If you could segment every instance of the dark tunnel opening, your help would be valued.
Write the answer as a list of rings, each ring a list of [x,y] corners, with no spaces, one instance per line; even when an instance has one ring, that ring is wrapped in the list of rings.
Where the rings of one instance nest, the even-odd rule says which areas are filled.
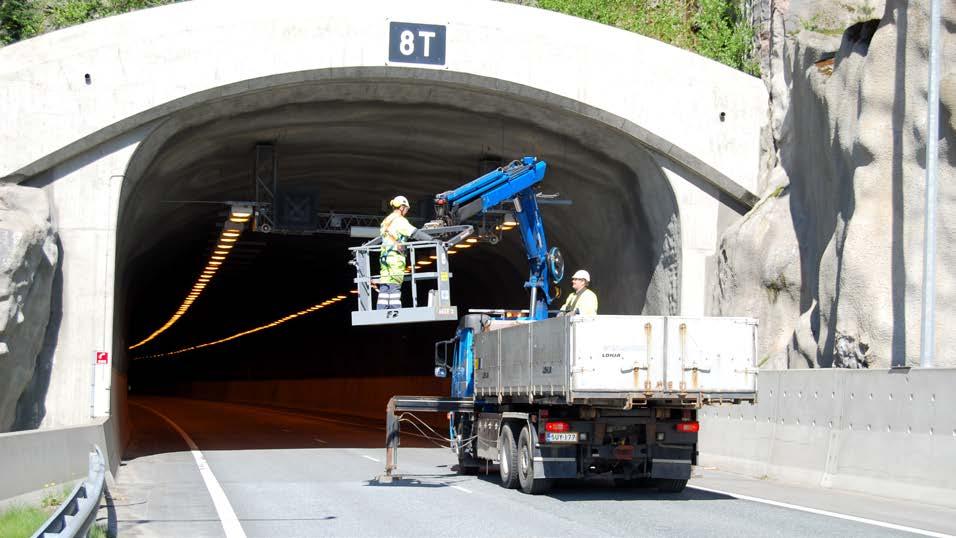
[[[253,153],[256,143],[269,142],[277,147],[279,186],[316,191],[319,211],[385,215],[385,202],[397,193],[406,195],[418,209],[435,194],[473,179],[490,155],[507,160],[533,154],[550,163],[542,191],[574,201],[571,206],[544,206],[543,211],[550,243],[563,249],[569,270],[589,268],[601,300],[601,314],[669,313],[677,308],[679,237],[673,192],[649,151],[627,136],[593,120],[562,111],[557,106],[460,88],[456,102],[437,103],[427,86],[407,85],[394,91],[412,103],[334,100],[288,104],[275,92],[276,106],[267,106],[262,95],[242,115],[232,112],[242,107],[216,103],[210,111],[181,113],[162,140],[144,142],[130,166],[132,180],[124,188],[118,239],[117,329],[128,347],[161,326],[177,308],[200,271],[228,208],[220,202],[253,200]],[[385,327],[351,327],[350,316],[356,297],[274,328],[218,345],[161,358],[140,358],[214,340],[273,321],[352,288],[347,248],[363,240],[333,234],[289,235],[244,232],[233,255],[180,322],[145,346],[127,352],[128,382],[132,392],[175,393],[194,381],[430,376],[433,370],[434,342],[452,337],[455,323],[408,324]],[[472,308],[527,308],[527,265],[515,230],[497,245],[482,245],[451,258],[452,297],[461,314]],[[406,283],[404,301],[410,301]]]
[[[201,298],[184,319],[143,348],[142,354],[175,350],[221,338],[276,320],[338,294],[348,294],[348,300],[262,333],[247,336],[215,346],[168,357],[132,361],[129,385],[152,392],[174,389],[185,381],[257,380],[341,377],[426,376],[432,374],[434,342],[452,337],[456,324],[448,322],[371,327],[351,327],[350,311],[356,309],[356,299],[349,292],[354,274],[347,262],[347,248],[363,241],[339,235],[302,236],[246,232]],[[521,255],[510,240],[494,247],[484,245],[454,255],[453,298],[462,313],[471,308],[497,307],[520,308],[524,306],[523,274],[505,261]],[[217,218],[212,218],[207,229],[197,228],[201,238],[163,248],[168,263],[154,264],[137,275],[144,284],[134,286],[133,304],[163,305],[131,319],[131,334],[145,335],[164,323],[193,281],[196,268],[202,265],[215,235]],[[408,284],[404,288],[405,305],[411,302]]]

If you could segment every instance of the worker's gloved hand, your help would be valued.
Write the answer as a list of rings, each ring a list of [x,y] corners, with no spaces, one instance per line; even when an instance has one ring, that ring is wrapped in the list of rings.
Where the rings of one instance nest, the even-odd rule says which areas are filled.
[[[418,241],[431,241],[436,240],[430,235],[418,229],[411,235],[411,239]]]

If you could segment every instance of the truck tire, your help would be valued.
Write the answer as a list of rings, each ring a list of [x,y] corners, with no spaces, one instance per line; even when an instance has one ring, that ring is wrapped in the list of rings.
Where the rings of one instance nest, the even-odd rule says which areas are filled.
[[[509,489],[514,489],[518,487],[519,481],[517,469],[518,459],[517,449],[514,435],[510,425],[504,425],[501,431],[498,443],[499,455],[499,469],[502,487]]]
[[[534,479],[534,444],[532,435],[529,427],[525,426],[521,431],[518,446],[518,476],[522,491],[528,494],[536,495],[544,493],[550,489],[551,485],[551,481],[546,479]]]
[[[658,479],[656,486],[659,492],[666,493],[679,493],[684,490],[688,481],[687,479]]]

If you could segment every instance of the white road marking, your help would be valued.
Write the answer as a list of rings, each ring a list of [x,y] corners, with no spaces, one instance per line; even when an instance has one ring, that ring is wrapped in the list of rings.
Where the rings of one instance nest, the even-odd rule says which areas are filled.
[[[457,490],[467,493],[472,493],[472,491],[460,486],[455,485],[451,485],[449,484],[450,487]]]
[[[174,422],[169,418],[161,413],[145,405],[134,402],[128,402],[132,405],[136,405],[153,413],[165,421],[182,437],[190,449],[206,487],[211,497],[227,538],[247,538],[231,505],[222,488],[209,467],[205,458],[191,437]]]
[[[367,455],[361,455],[365,458],[368,459],[377,463],[380,463],[380,460],[377,459]]]
[[[817,509],[755,497],[709,488],[693,485],[689,485],[686,487],[702,491],[725,495],[739,499],[820,515],[877,526],[890,529],[939,538],[953,538],[953,535],[884,522],[860,517]]]

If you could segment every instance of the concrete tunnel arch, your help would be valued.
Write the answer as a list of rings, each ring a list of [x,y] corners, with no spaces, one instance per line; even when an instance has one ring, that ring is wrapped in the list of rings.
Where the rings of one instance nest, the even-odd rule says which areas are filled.
[[[548,208],[550,241],[563,249],[572,267],[588,266],[596,280],[629,291],[631,298],[609,293],[604,302],[607,313],[675,313],[679,310],[680,246],[679,214],[674,191],[644,142],[621,128],[622,120],[605,121],[607,114],[577,102],[534,89],[482,77],[442,73],[438,77],[406,68],[371,68],[309,74],[302,83],[288,84],[276,77],[274,87],[261,80],[258,91],[195,103],[164,120],[138,147],[129,162],[120,197],[118,220],[124,224],[117,233],[118,285],[116,312],[123,312],[125,264],[145,254],[162,236],[155,230],[176,230],[196,206],[156,203],[171,200],[242,200],[250,198],[252,148],[256,142],[277,140],[282,158],[301,161],[283,172],[300,179],[284,179],[290,186],[326,183],[321,189],[337,190],[339,209],[359,208],[375,213],[391,192],[410,192],[419,200],[473,178],[479,160],[487,156],[514,157],[531,153],[549,161],[545,190],[573,199],[572,208]],[[216,138],[230,138],[232,163],[223,163],[223,153],[216,155]],[[519,274],[525,271],[521,260],[511,260]],[[334,178],[335,173],[367,177]],[[210,178],[208,168],[216,168],[218,177]],[[325,155],[327,162],[307,155]],[[387,187],[375,185],[385,178]]]
[[[164,241],[179,242],[181,233],[208,233],[215,221],[208,206],[162,202],[173,200],[244,200],[250,198],[252,148],[257,141],[276,139],[280,149],[280,175],[289,187],[319,185],[321,198],[331,197],[340,210],[379,213],[379,203],[400,191],[419,201],[474,177],[478,160],[489,155],[535,154],[548,160],[550,168],[545,190],[575,200],[571,208],[546,207],[545,214],[551,243],[562,247],[571,267],[589,267],[599,290],[604,282],[603,313],[675,313],[679,310],[680,245],[678,204],[669,182],[647,146],[615,124],[604,122],[601,111],[545,92],[480,77],[440,73],[454,83],[404,68],[375,68],[303,77],[316,80],[292,85],[262,81],[257,92],[197,102],[164,120],[138,147],[130,160],[120,197],[117,280],[115,334],[124,335],[124,348],[158,326],[176,307],[190,279],[158,294],[161,300],[133,301],[127,290],[149,288],[154,278],[137,276],[155,266]],[[453,294],[467,307],[522,307],[525,293],[520,287],[527,270],[514,238],[473,261],[455,259]],[[257,323],[234,320],[216,328],[215,319],[202,321],[181,320],[180,325],[210,325],[210,337],[220,337]],[[382,337],[373,331],[325,324],[317,320],[311,324],[345,338]],[[206,340],[190,332],[149,347],[149,351],[168,351]],[[344,288],[351,275],[344,262],[344,244],[335,241],[329,256]],[[355,370],[302,366],[294,375],[355,376]],[[236,369],[248,357],[203,357],[211,369]],[[447,337],[448,327],[435,327],[431,332],[411,331],[430,343]],[[146,303],[154,315],[145,323],[135,319],[134,304]],[[165,373],[154,364],[139,364],[151,379],[162,379]],[[301,283],[305,296],[317,285],[306,276]],[[173,369],[184,369],[176,360],[162,359]],[[245,274],[250,286],[258,276]]]
[[[237,194],[246,183],[230,170],[218,185],[170,165],[170,158],[192,139],[191,155],[230,156],[195,137],[235,126],[237,118],[259,123],[260,132],[232,139],[222,133],[209,137],[243,146],[245,153],[231,153],[246,174],[251,166],[250,144],[283,117],[313,120],[334,105],[352,112],[420,116],[472,126],[471,140],[493,132],[497,137],[494,147],[453,148],[444,168],[425,158],[430,177],[420,192],[474,177],[476,155],[538,154],[553,164],[546,189],[560,191],[576,177],[637,178],[614,203],[639,207],[641,222],[668,253],[649,272],[646,288],[652,291],[640,304],[619,304],[626,313],[652,305],[648,312],[704,313],[708,268],[720,231],[745,209],[757,186],[760,125],[765,114],[766,91],[760,81],[713,62],[641,36],[549,12],[496,2],[341,5],[290,1],[291,11],[261,11],[255,2],[234,1],[225,12],[214,2],[196,1],[147,10],[66,29],[0,50],[0,110],[10,123],[0,134],[0,178],[47,189],[53,202],[63,250],[61,322],[54,329],[53,371],[47,402],[46,426],[77,424],[115,412],[123,422],[124,391],[127,368],[126,287],[137,263],[179,231],[206,217],[174,205],[149,206],[172,192],[160,192],[163,185],[198,197]],[[388,64],[383,35],[389,19],[447,23],[449,30],[447,64],[435,69]],[[104,378],[90,372],[88,360],[94,350],[106,349],[115,357]],[[556,243],[589,243],[580,230],[562,229],[559,223],[552,232]],[[283,156],[295,154],[293,140],[313,131],[306,127],[292,138],[276,136]],[[624,189],[624,182],[602,180],[604,189]],[[503,123],[514,133],[508,141],[501,137]],[[180,170],[179,181],[169,181],[169,170]],[[433,140],[446,145],[451,136],[434,136]],[[15,111],[3,108],[21,102]]]

